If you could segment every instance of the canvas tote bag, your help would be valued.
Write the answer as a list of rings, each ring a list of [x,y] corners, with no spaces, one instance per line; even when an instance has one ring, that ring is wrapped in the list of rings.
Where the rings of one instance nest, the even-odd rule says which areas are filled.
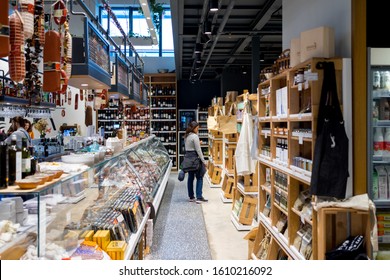
[[[208,116],[207,122],[207,126],[208,130],[218,130],[218,115],[221,115],[221,111],[219,108],[218,110],[214,110],[214,115],[212,116]]]
[[[324,69],[324,76],[321,94],[317,124],[317,136],[315,144],[310,190],[313,195],[334,197],[340,199],[345,198],[347,184],[347,180],[349,176],[348,167],[348,138],[345,131],[344,122],[337,94],[337,88],[334,64],[333,62],[322,62],[317,66]]]
[[[237,175],[241,176],[255,173],[256,161],[252,159],[251,154],[251,149],[253,138],[253,123],[251,113],[251,109],[249,108],[248,101],[245,101],[244,105],[244,109],[242,127],[237,144],[236,148],[235,155],[234,154],[235,159]]]
[[[236,104],[234,102],[230,107],[229,111],[227,115],[222,115],[217,117],[218,129],[221,132],[225,134],[228,134],[237,133],[237,120],[236,115],[233,115],[233,108],[236,108]]]

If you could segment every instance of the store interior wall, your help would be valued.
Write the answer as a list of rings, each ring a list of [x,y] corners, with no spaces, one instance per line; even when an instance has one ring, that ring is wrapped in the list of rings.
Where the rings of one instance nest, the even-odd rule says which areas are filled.
[[[177,82],[178,100],[178,109],[197,109],[198,105],[203,108],[207,108],[211,105],[211,101],[213,97],[220,97],[221,89],[220,80],[205,80],[196,82],[193,84],[188,80],[181,80]]]
[[[242,94],[244,89],[247,89],[250,93],[251,91],[251,72],[250,67],[246,67],[246,74],[244,74],[240,68],[227,68],[223,70],[221,81],[222,81],[222,97],[225,97],[227,91],[237,91],[238,95]]]
[[[302,31],[322,26],[334,27],[335,37],[335,55],[341,57],[350,58],[352,53],[351,48],[351,34],[352,30],[351,23],[351,0],[329,0],[325,1],[321,0],[283,0],[283,30],[282,41],[283,49],[288,49],[292,38],[298,38]]]
[[[386,29],[389,25],[389,17],[390,1],[380,1],[380,7],[378,7],[378,3],[375,1],[367,1],[367,47],[376,47],[385,48],[390,47],[390,36],[387,35]]]

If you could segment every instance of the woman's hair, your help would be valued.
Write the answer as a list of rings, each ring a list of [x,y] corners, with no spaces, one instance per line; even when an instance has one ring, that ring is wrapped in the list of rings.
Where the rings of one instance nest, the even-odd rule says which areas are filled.
[[[199,126],[199,124],[195,121],[191,121],[188,125],[185,132],[184,138],[186,138],[190,133],[194,132],[195,128]]]
[[[31,132],[32,130],[32,126],[31,122],[27,119],[23,120],[25,121],[25,124],[23,128],[25,128],[25,125],[28,124],[29,124],[29,129],[28,127],[27,132]]]
[[[17,116],[18,117],[14,117],[11,121],[15,122],[13,123],[18,123],[20,127],[24,128],[25,124],[25,119],[23,117]]]

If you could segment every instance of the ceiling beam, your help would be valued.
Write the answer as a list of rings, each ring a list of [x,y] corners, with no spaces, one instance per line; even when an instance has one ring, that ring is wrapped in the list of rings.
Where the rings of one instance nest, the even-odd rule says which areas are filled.
[[[262,29],[267,23],[271,17],[273,13],[279,10],[282,5],[282,0],[268,0],[264,6],[264,9],[261,10],[256,18],[256,20],[253,24],[251,29],[255,32]],[[248,37],[241,41],[232,53],[232,55],[234,55],[238,53],[240,53],[245,50],[245,48],[251,41],[252,37],[248,35]],[[227,64],[231,64],[235,59],[234,56],[227,61]]]

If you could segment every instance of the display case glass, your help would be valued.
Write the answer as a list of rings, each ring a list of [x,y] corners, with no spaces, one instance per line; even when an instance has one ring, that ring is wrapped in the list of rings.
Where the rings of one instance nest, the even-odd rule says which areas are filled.
[[[119,153],[92,166],[77,165],[73,167],[73,173],[64,173],[58,178],[32,189],[22,189],[16,185],[0,191],[1,227],[0,255],[2,259],[62,259],[66,258],[89,259],[116,259],[118,255],[111,254],[109,245],[111,241],[122,242],[123,253],[119,259],[129,259],[140,240],[156,194],[164,191],[165,186],[162,182],[167,180],[171,165],[167,152],[156,137],[152,136],[127,147]],[[41,172],[46,170],[51,166],[51,170],[61,169],[66,164],[59,162],[42,164]],[[87,253],[83,251],[89,242],[96,242],[100,249]]]

